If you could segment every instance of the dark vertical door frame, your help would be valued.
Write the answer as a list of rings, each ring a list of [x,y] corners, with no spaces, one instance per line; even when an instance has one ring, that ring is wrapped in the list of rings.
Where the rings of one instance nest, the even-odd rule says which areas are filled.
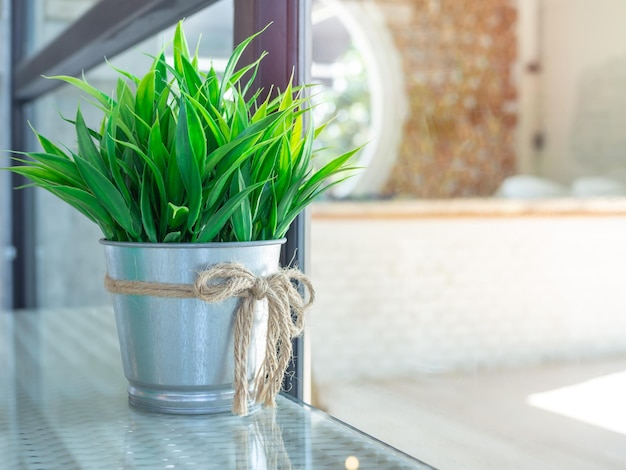
[[[37,273],[35,255],[35,193],[33,188],[26,188],[11,192],[11,243],[16,253],[11,266],[11,303],[14,308],[34,308],[36,303],[36,293]],[[9,99],[10,103],[10,117],[9,148],[17,150],[23,150],[27,148],[26,135],[27,109],[26,104],[17,98],[18,81],[13,73],[26,57],[28,41],[28,9],[29,0],[12,0],[10,7],[10,35],[11,39],[10,56],[11,71],[9,75],[11,95]],[[24,185],[28,182],[23,176],[11,173],[10,178],[10,184],[14,188]]]
[[[257,86],[267,90],[273,87],[284,90],[292,77],[296,85],[307,82],[307,40],[305,33],[309,30],[305,23],[308,17],[308,0],[234,0],[234,40],[236,45],[247,37],[270,25],[251,45],[242,59],[249,64],[265,50],[268,54],[261,63],[257,76]],[[287,239],[281,254],[281,264],[284,266],[293,264],[306,273],[306,245],[305,241],[307,216],[304,212],[296,218],[287,234]],[[282,387],[287,393],[302,400],[304,392],[304,344],[302,338],[297,338],[293,344],[293,359]]]

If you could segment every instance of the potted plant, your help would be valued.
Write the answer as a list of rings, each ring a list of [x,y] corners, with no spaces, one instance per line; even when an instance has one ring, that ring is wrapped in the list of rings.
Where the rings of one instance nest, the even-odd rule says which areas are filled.
[[[252,89],[262,55],[250,65],[238,66],[243,51],[260,32],[248,38],[235,48],[223,73],[200,71],[197,54],[191,56],[180,21],[170,45],[155,57],[149,70],[141,77],[116,68],[119,75],[113,96],[93,87],[85,80],[63,75],[54,77],[81,89],[104,114],[99,129],[89,128],[78,107],[75,119],[65,119],[76,129],[77,149],[62,148],[34,130],[43,151],[21,153],[20,164],[8,168],[64,200],[100,227],[107,264],[106,287],[111,290],[130,403],[150,411],[190,414],[228,411],[246,415],[249,403],[273,404],[291,353],[291,339],[302,331],[302,311],[308,306],[294,287],[294,281],[301,282],[313,294],[309,280],[298,271],[279,268],[279,251],[291,222],[308,204],[347,174],[354,149],[316,168],[314,142],[323,125],[315,127],[310,118],[310,103],[303,87],[288,86],[283,91]],[[172,60],[165,60],[170,47]],[[250,391],[256,400],[247,399]]]

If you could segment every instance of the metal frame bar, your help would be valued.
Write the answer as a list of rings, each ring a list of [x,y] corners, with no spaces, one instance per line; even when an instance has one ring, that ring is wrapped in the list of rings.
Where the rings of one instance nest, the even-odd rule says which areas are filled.
[[[16,98],[21,101],[31,101],[61,85],[58,81],[42,79],[41,75],[53,75],[57,74],[78,75],[82,72],[102,63],[104,57],[112,57],[171,25],[180,19],[190,15],[216,2],[218,0],[100,0],[48,45],[33,56],[17,64],[14,72],[16,87],[14,91]],[[24,0],[13,0],[14,6]]]

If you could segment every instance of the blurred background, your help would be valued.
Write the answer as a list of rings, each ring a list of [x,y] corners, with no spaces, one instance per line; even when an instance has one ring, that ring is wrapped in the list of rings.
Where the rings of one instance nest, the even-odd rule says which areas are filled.
[[[309,214],[309,268],[319,299],[310,315],[305,343],[312,386],[308,400],[354,425],[439,468],[617,469],[626,467],[626,288],[626,114],[626,3],[617,0],[311,0],[310,76],[316,98],[315,119],[334,118],[319,142],[321,160],[358,145],[367,144],[354,163],[364,169],[313,206]],[[53,308],[109,304],[101,279],[105,270],[98,228],[45,192],[37,192],[37,231],[38,305]],[[192,45],[201,37],[200,57],[219,69],[233,47],[232,1],[222,0],[186,20],[184,28]],[[96,2],[89,0],[31,0],[29,53],[35,53]],[[72,129],[57,118],[59,113],[70,117],[81,98],[74,89],[60,88],[31,104],[32,121],[37,130],[62,142],[73,141]],[[159,51],[170,29],[109,60],[118,68],[141,71],[149,66],[150,56],[142,64],[136,51]],[[114,89],[114,74],[106,64],[85,74],[92,85]],[[12,254],[5,222],[0,236],[6,259],[1,273],[6,280]],[[6,120],[7,83],[4,69],[0,68],[0,104]],[[1,173],[2,217],[8,217],[8,179]],[[84,104],[81,109],[94,126],[100,121],[98,111]],[[0,126],[0,149],[8,139]],[[7,47],[0,48],[0,60],[7,61]]]

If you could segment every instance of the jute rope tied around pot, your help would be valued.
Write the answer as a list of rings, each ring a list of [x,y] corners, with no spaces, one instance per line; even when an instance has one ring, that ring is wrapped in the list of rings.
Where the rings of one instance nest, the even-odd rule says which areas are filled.
[[[315,294],[311,281],[301,271],[291,268],[285,268],[267,276],[256,276],[239,263],[221,263],[199,272],[193,285],[120,280],[105,277],[105,286],[110,293],[129,295],[138,295],[177,298],[196,298],[209,303],[217,303],[233,297],[240,297],[240,302],[235,316],[234,345],[235,366],[234,385],[235,393],[232,410],[236,414],[244,416],[248,413],[248,392],[247,373],[248,351],[252,334],[255,301],[267,299],[268,305],[268,318],[267,341],[265,358],[255,378],[255,402],[267,406],[275,406],[275,398],[280,389],[292,352],[292,340],[303,332],[305,310],[314,302]],[[308,302],[301,296],[293,281],[300,283],[308,293]]]

